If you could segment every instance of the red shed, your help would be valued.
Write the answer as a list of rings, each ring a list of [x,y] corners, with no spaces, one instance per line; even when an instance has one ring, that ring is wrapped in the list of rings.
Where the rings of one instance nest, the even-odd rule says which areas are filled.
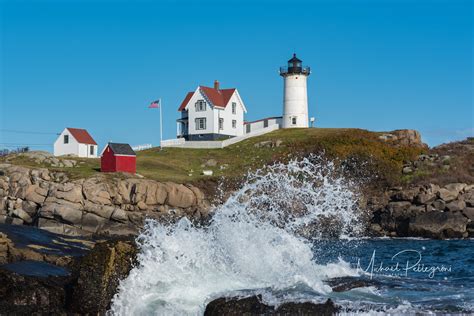
[[[109,143],[104,149],[101,156],[101,172],[121,172],[136,173],[136,154],[130,146],[129,144]]]

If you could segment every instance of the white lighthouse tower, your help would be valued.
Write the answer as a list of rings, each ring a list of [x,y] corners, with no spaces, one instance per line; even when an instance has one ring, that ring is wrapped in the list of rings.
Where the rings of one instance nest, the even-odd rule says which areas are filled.
[[[308,112],[307,89],[307,78],[310,74],[310,67],[303,67],[301,60],[296,57],[295,53],[293,56],[288,62],[288,67],[280,67],[280,74],[284,79],[284,92],[283,109],[282,128],[308,128]]]

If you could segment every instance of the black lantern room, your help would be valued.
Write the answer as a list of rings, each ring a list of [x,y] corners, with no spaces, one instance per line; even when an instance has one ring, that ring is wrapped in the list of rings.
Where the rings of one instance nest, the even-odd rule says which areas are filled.
[[[293,57],[289,60],[288,61],[288,72],[291,73],[300,73],[302,69],[302,61],[296,57],[296,54],[293,54]]]
[[[303,67],[302,62],[302,60],[298,59],[294,53],[293,56],[289,61],[288,59],[288,63],[287,67],[281,67],[280,70],[280,75],[284,76],[294,74],[300,74],[309,75],[310,73],[310,68],[308,67]]]

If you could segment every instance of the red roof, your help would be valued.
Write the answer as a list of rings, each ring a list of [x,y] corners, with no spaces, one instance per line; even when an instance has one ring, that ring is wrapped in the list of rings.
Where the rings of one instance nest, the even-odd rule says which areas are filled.
[[[178,110],[179,111],[183,111],[185,108],[187,104],[191,98],[193,96],[194,92],[188,92],[185,98],[181,104]]]
[[[214,106],[223,107],[225,108],[236,89],[235,88],[227,89],[217,89],[203,86],[199,86],[200,91],[205,95]],[[189,92],[179,107],[178,111],[183,111],[191,98],[195,92]]]
[[[71,128],[66,128],[79,143],[97,145],[97,144],[87,131],[88,130],[83,129]]]

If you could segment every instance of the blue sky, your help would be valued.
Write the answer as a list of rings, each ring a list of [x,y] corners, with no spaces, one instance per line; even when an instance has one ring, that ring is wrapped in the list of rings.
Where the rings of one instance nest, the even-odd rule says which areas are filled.
[[[294,51],[312,70],[308,85],[310,115],[315,116],[319,127],[355,127],[378,131],[411,128],[420,130],[424,140],[431,145],[472,136],[474,132],[473,101],[473,9],[471,1],[446,0],[310,1],[26,1],[0,0],[0,147],[27,144],[33,148],[51,150],[57,133],[67,126],[88,129],[101,147],[108,141],[127,142],[133,145],[159,142],[158,110],[146,109],[149,103],[158,98],[163,98],[164,138],[175,138],[177,108],[187,92],[201,85],[211,85],[216,78],[223,88],[237,87],[248,109],[247,120],[282,114],[282,79],[278,74],[278,67],[284,65]]]

